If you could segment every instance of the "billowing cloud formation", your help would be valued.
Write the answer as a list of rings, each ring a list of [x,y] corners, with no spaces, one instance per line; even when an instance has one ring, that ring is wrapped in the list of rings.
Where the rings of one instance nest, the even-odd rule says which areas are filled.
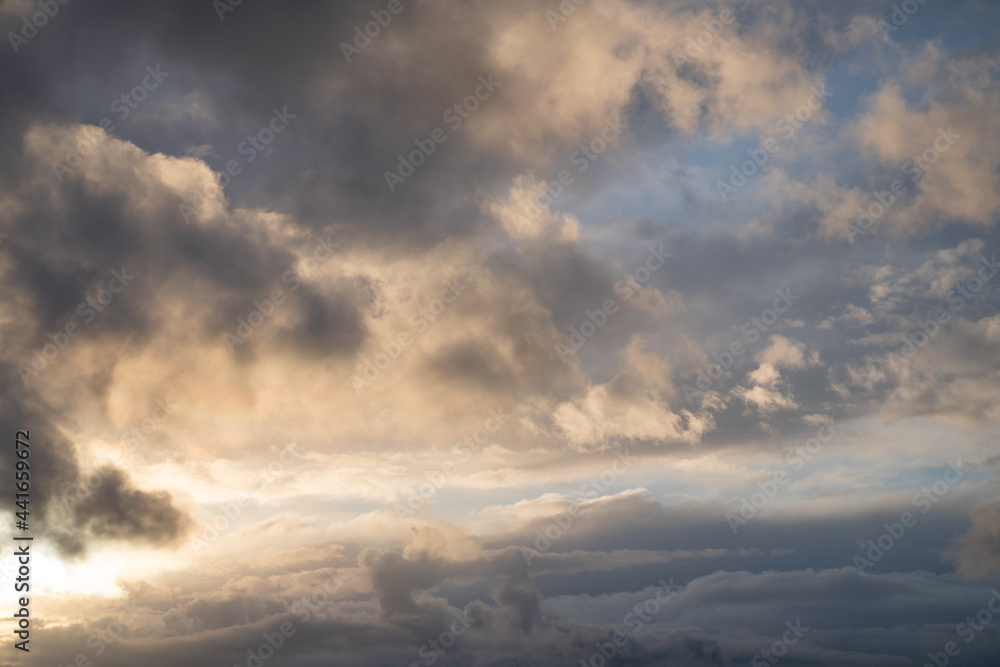
[[[153,10],[140,2],[38,3],[3,0],[0,13],[8,48],[0,51],[0,365],[3,432],[31,432],[32,664],[357,665],[772,664],[919,665],[954,640],[967,664],[984,664],[998,652],[994,633],[970,626],[998,586],[996,483],[1000,332],[997,41],[998,9],[986,3],[680,1],[296,3],[173,2]],[[0,474],[10,481],[19,460],[10,446],[0,456]],[[11,559],[0,559],[3,581],[17,573]]]

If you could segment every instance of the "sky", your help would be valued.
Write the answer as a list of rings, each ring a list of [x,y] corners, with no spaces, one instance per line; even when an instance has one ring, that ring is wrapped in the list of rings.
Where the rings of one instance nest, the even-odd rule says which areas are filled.
[[[1000,4],[992,0],[592,0],[153,1],[0,0],[0,408],[2,512],[0,665],[43,667],[479,666],[994,666],[1000,648]],[[26,518],[13,504],[17,472],[31,473]],[[17,590],[18,548],[30,543],[29,586]]]

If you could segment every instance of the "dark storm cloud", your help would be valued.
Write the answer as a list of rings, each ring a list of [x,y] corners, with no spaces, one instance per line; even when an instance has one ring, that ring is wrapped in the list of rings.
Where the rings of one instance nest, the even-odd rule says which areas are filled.
[[[114,468],[98,470],[96,474],[100,479],[86,498],[74,507],[74,523],[98,539],[123,539],[154,544],[168,544],[183,536],[190,527],[190,519],[173,505],[170,495],[163,492],[148,492],[137,489],[131,484],[123,471]]]
[[[298,320],[279,334],[279,342],[292,351],[304,352],[319,357],[349,353],[357,350],[365,339],[366,333],[362,319],[363,315],[362,308],[371,304],[363,303],[356,286],[347,284],[338,295],[319,294],[312,287],[304,286],[295,299],[298,310]]]
[[[357,348],[364,340],[366,330],[361,322],[363,305],[354,286],[346,282],[339,290],[322,296],[312,287],[288,277],[296,262],[288,248],[276,247],[262,234],[232,224],[210,227],[183,224],[171,193],[154,189],[126,163],[111,168],[118,180],[99,197],[100,209],[84,204],[93,201],[93,185],[82,186],[76,173],[68,179],[68,202],[61,189],[50,190],[51,201],[38,210],[17,215],[6,245],[13,262],[9,274],[19,276],[14,292],[21,314],[21,324],[11,335],[21,345],[18,362],[28,362],[48,340],[72,322],[83,329],[83,337],[91,341],[116,341],[138,346],[157,333],[157,324],[164,324],[164,304],[171,299],[181,298],[193,306],[206,299],[214,307],[195,316],[200,325],[190,331],[206,344],[217,344],[255,309],[254,301],[267,301],[274,289],[282,289],[294,298],[289,284],[300,292],[284,310],[298,314],[283,334],[292,350],[312,355],[345,354]],[[118,291],[104,309],[87,302],[109,287],[116,275],[125,276],[126,287],[114,282],[109,288]],[[148,204],[136,206],[131,198],[141,192]],[[43,179],[46,168],[43,163],[36,174]],[[40,215],[48,224],[35,223]]]
[[[246,136],[264,127],[275,106],[298,116],[262,158],[233,179],[234,192],[249,204],[263,203],[297,215],[304,224],[318,226],[329,222],[330,210],[382,243],[381,232],[403,234],[408,242],[426,243],[424,231],[463,233],[476,209],[467,207],[459,213],[443,214],[434,204],[441,187],[457,193],[471,188],[479,177],[465,169],[473,156],[459,146],[463,141],[460,129],[395,196],[390,196],[382,172],[397,167],[397,154],[413,151],[413,142],[444,126],[443,112],[472,93],[481,75],[489,74],[478,35],[487,19],[472,6],[410,5],[366,51],[347,64],[338,44],[353,39],[353,28],[371,20],[369,3],[301,3],[293,13],[279,2],[245,2],[220,25],[210,4],[195,0],[145,7],[117,1],[79,8],[68,5],[31,44],[16,55],[7,50],[0,57],[8,74],[2,82],[3,97],[24,103],[5,107],[2,124],[13,143],[33,121],[97,122],[108,113],[105,104],[133,86],[137,74],[122,66],[122,62],[160,62],[171,75],[137,113],[160,115],[156,134],[130,135],[128,118],[118,124],[123,137],[135,139],[148,150],[183,156],[189,147],[212,144],[215,156],[207,159],[220,172]],[[170,104],[192,94],[207,106],[205,115],[219,120],[203,123],[204,117],[169,116]],[[427,40],[425,29],[444,22],[455,28]],[[74,94],[53,104],[54,91],[70,86]],[[394,58],[400,48],[412,54],[402,61]],[[77,44],[87,44],[86,56],[77,51]]]
[[[110,538],[127,542],[163,543],[175,539],[186,530],[188,518],[173,505],[169,494],[141,491],[131,484],[126,473],[116,469],[106,469],[94,477],[82,475],[76,460],[76,447],[47,416],[48,409],[29,388],[25,390],[16,369],[0,363],[5,379],[6,394],[0,398],[3,408],[0,424],[6,432],[28,431],[30,489],[29,534],[42,535],[51,539],[64,555],[82,555],[92,540]],[[3,449],[3,474],[12,477],[17,458],[12,446]],[[72,519],[63,510],[70,507]]]
[[[50,505],[70,488],[80,481],[74,446],[47,417],[45,407],[32,393],[18,390],[21,383],[16,368],[6,363],[0,363],[0,373],[3,377],[2,384],[5,390],[0,396],[0,425],[11,440],[16,431],[28,431],[29,452],[28,469],[32,504],[29,524],[44,530],[50,527],[46,520],[50,515]],[[2,454],[3,474],[10,479],[14,479],[14,470],[17,459],[14,446],[5,446]],[[76,544],[76,539],[69,536],[61,536],[72,549]]]

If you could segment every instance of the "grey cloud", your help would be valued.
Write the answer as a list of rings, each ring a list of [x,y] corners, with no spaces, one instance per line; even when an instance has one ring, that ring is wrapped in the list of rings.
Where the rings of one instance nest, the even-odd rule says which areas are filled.
[[[168,544],[185,535],[190,526],[190,521],[184,513],[174,506],[168,493],[160,492],[149,492],[136,489],[120,469],[105,469],[97,472],[100,480],[90,494],[75,506],[74,511],[76,524],[84,528],[96,539],[123,539],[156,544]]]

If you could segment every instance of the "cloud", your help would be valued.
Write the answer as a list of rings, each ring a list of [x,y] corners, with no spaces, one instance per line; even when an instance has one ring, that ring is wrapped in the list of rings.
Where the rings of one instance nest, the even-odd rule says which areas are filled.
[[[73,508],[75,524],[89,532],[96,539],[122,539],[164,544],[175,542],[186,534],[190,527],[190,520],[173,505],[169,494],[145,492],[132,487],[121,469],[103,469],[94,473],[100,479],[92,488],[89,495]]]
[[[967,532],[957,541],[952,557],[956,560],[959,571],[966,577],[984,577],[1000,572],[1000,507],[994,504],[977,506],[970,513],[971,525]]]
[[[995,77],[998,63],[990,57],[949,59],[934,45],[928,45],[900,75],[886,82],[871,99],[869,112],[857,120],[857,137],[862,147],[887,166],[899,170],[894,176],[916,190],[915,194],[887,219],[888,228],[894,232],[939,226],[946,219],[959,219],[980,227],[991,227],[1000,208],[996,179],[998,147],[996,125],[999,98]],[[904,86],[920,84],[925,90],[919,107],[908,102],[903,94]]]
[[[553,417],[556,425],[573,446],[584,448],[605,446],[621,439],[652,440],[667,444],[698,445],[704,433],[714,428],[714,420],[709,412],[694,413],[685,409],[676,410],[670,406],[678,402],[678,392],[666,379],[670,374],[669,366],[664,360],[644,350],[639,340],[633,340],[625,352],[626,368],[606,384],[591,386],[583,397],[557,405]]]
[[[800,407],[787,390],[782,391],[783,386],[781,369],[800,370],[821,364],[819,352],[815,350],[807,353],[806,347],[802,342],[779,335],[771,336],[771,344],[753,357],[760,365],[747,376],[750,386],[734,388],[733,394],[741,399],[765,416],[780,410],[793,410]]]
[[[65,6],[21,49],[0,52],[0,279],[0,427],[32,433],[32,523],[37,529],[40,662],[121,664],[243,664],[285,622],[295,627],[272,661],[296,667],[418,663],[459,617],[471,626],[435,663],[574,665],[624,631],[621,664],[748,664],[799,620],[811,629],[784,657],[788,664],[903,665],[940,650],[996,586],[996,513],[987,472],[978,465],[863,577],[850,564],[935,481],[945,455],[991,460],[997,409],[998,300],[989,285],[956,307],[952,290],[973,280],[999,239],[996,49],[982,29],[997,22],[989,2],[926,3],[888,42],[876,22],[892,16],[891,2],[710,2],[490,3],[404,2],[398,15],[370,2],[242,3],[220,20],[211,2],[179,0],[161,8],[96,1]],[[821,84],[834,93],[730,201],[720,202],[714,184],[777,132]],[[899,177],[906,185],[874,228],[844,244],[845,228]],[[110,103],[133,91],[148,64],[171,72],[160,88],[124,116]],[[802,295],[787,318],[751,329],[781,288]],[[636,630],[628,615],[651,604],[662,578],[678,581],[678,592]],[[446,136],[400,184],[385,178],[438,130]],[[684,388],[715,361],[726,367],[699,402],[688,403]],[[725,517],[755,493],[769,500],[736,535]],[[16,34],[31,3],[0,2],[0,23]],[[857,435],[810,449],[818,426],[832,422]],[[986,664],[997,648],[985,633],[961,657]],[[919,330],[930,339],[905,364],[892,357]],[[913,182],[905,162],[935,144],[926,172]],[[267,124],[278,109],[292,121],[279,134]],[[341,46],[356,39],[371,42],[348,60]],[[17,464],[6,448],[0,474]]]

